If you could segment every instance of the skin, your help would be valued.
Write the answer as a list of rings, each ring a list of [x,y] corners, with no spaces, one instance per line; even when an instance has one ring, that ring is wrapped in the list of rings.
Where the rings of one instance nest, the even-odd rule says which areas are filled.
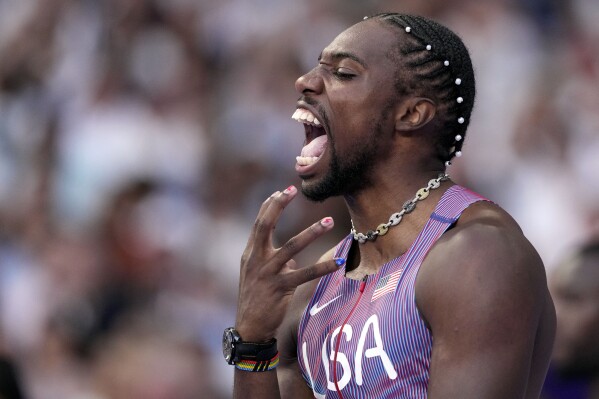
[[[513,219],[497,206],[487,202],[470,205],[454,227],[443,235],[425,258],[416,281],[417,306],[434,337],[428,398],[537,398],[546,373],[555,329],[554,309],[548,291],[542,262]],[[319,161],[302,176],[302,190],[321,189],[331,171],[332,159],[351,168],[365,141],[377,140],[377,154],[370,159],[371,167],[356,172],[367,184],[349,185],[342,193],[357,231],[367,231],[385,220],[430,179],[443,170],[443,164],[438,161],[432,144],[437,124],[435,103],[428,98],[398,97],[391,84],[397,67],[385,51],[397,43],[398,31],[368,19],[351,27],[336,38],[323,52],[318,66],[297,80],[296,89],[303,95],[297,105],[311,110],[326,122],[329,144]],[[291,258],[310,243],[331,229],[331,224],[317,222],[279,248],[273,248],[272,233],[283,210],[298,193],[292,188],[285,192],[277,192],[262,204],[242,259],[239,304],[236,326],[242,338],[248,341],[265,341],[277,336],[281,359],[277,372],[253,373],[235,370],[235,397],[286,398],[309,398],[313,395],[301,375],[297,362],[297,331],[300,318],[320,277],[337,269],[330,250],[316,264],[301,269]],[[383,264],[406,251],[419,233],[442,195],[454,183],[445,182],[388,234],[364,245],[355,245],[347,264],[347,278],[359,279],[368,274],[376,273]],[[364,61],[360,63],[342,54],[350,54]],[[354,75],[351,79],[339,76],[339,72]]]

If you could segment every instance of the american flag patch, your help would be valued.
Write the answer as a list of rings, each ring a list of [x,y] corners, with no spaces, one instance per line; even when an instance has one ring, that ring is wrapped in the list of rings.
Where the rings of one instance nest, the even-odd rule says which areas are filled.
[[[378,282],[372,295],[371,302],[388,293],[395,291],[396,287],[401,275],[402,270],[397,271],[382,277]]]

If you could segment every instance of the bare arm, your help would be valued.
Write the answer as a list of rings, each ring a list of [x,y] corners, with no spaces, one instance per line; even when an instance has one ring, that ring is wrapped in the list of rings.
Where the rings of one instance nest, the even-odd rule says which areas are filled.
[[[432,351],[428,397],[432,399],[441,398],[479,399],[524,398],[527,391],[537,331],[542,316],[547,308],[547,289],[544,269],[540,259],[518,228],[500,223],[476,223],[463,228],[458,227],[433,249],[422,266],[416,287],[418,307],[431,327],[434,342]]]
[[[284,319],[277,333],[278,347],[280,354],[280,363],[276,371],[276,375],[281,398],[291,398],[295,399],[306,398],[313,398],[313,395],[301,374],[298,363],[297,354],[297,335],[299,323],[303,312],[312,294],[318,279],[309,282],[298,287],[293,296],[290,303]],[[245,382],[240,381],[241,385],[256,383],[261,384],[260,379],[254,379],[250,374],[257,374],[236,370],[236,379],[241,379],[246,378]],[[271,392],[277,392],[277,388],[273,386],[265,387]],[[258,373],[261,374],[269,374],[268,380],[273,378],[269,376],[275,373]],[[324,256],[321,261],[326,258]]]
[[[299,367],[297,355],[297,345],[299,322],[313,292],[316,284],[318,280],[314,280],[300,286],[296,291],[290,305],[285,318],[279,330],[278,337],[280,356],[280,365],[277,370],[278,372],[279,386],[282,398],[313,398],[313,395],[302,375]]]
[[[338,269],[333,259],[300,269],[292,258],[309,244],[333,227],[332,219],[329,223],[321,221],[317,222],[288,241],[280,248],[273,248],[272,236],[276,223],[285,207],[297,193],[294,187],[290,192],[276,193],[263,203],[253,228],[241,261],[239,295],[236,327],[243,341],[258,342],[265,342],[275,337],[284,319],[285,326],[278,336],[288,337],[288,332],[293,323],[301,299],[299,293],[290,314],[287,315],[290,302],[298,286]],[[289,354],[287,348],[281,367],[281,371],[251,372],[235,370],[234,387],[234,398],[280,398],[278,374],[282,379],[282,384],[285,389],[284,396],[300,397],[293,392],[300,387],[301,376],[297,367],[297,362],[287,361]],[[289,345],[283,338],[285,348]],[[307,392],[304,383],[303,392]]]

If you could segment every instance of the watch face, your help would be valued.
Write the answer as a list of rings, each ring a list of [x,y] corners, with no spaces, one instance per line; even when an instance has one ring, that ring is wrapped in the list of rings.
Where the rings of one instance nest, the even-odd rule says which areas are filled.
[[[223,354],[227,362],[232,365],[236,359],[235,351],[236,353],[236,344],[240,339],[239,335],[234,327],[230,327],[224,330],[222,344]]]
[[[233,338],[231,332],[232,331],[228,328],[224,331],[222,341],[222,348],[224,357],[226,361],[230,364],[232,356],[233,344]]]

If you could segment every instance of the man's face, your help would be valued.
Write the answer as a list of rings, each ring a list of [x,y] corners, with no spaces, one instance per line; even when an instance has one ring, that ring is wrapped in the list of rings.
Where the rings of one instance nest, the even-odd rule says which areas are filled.
[[[589,257],[585,259],[574,259],[558,267],[550,277],[550,287],[556,308],[557,318],[557,329],[553,357],[553,361],[557,369],[565,375],[578,375],[599,374],[599,257]]]
[[[397,47],[398,32],[373,20],[368,20],[351,27],[339,35],[321,54],[318,66],[296,81],[296,89],[302,94],[294,118],[305,123],[306,139],[304,147],[296,165],[296,170],[303,180],[302,189],[307,197],[314,200],[323,200],[330,196],[355,193],[373,183],[375,166],[386,161],[390,153],[394,127],[393,112],[397,97],[394,84],[397,66],[389,52]]]

